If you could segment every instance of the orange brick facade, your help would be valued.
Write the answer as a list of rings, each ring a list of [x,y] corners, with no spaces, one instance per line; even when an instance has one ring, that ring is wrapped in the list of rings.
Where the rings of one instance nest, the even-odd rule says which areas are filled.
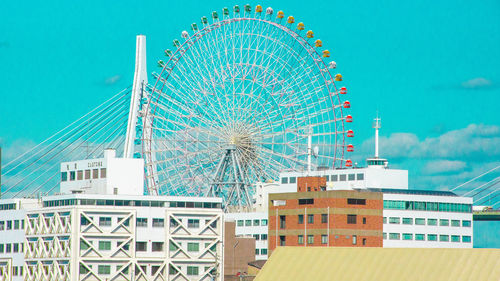
[[[290,193],[270,194],[269,213],[268,247],[270,252],[280,245],[289,246],[330,246],[353,247],[382,247],[383,239],[382,233],[383,223],[383,200],[382,193],[361,191],[321,191],[326,182],[324,178],[316,177],[298,178],[297,184],[299,193]]]

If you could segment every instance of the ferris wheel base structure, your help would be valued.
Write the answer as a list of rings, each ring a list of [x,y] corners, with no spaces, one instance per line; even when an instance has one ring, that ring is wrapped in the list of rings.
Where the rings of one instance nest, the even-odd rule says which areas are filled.
[[[286,17],[282,11],[274,12],[272,8],[263,9],[261,5],[240,7],[236,5],[232,10],[224,8],[221,14],[215,11],[211,13],[211,21],[203,16],[200,23],[191,24],[191,32],[181,31],[181,40],[173,40],[174,50],[164,50],[165,60],[158,60],[159,72],[153,72],[150,84],[146,76],[145,37],[138,37],[136,66],[133,95],[130,106],[129,125],[127,129],[126,157],[143,157],[145,162],[147,194],[193,196],[214,196],[223,198],[226,211],[251,208],[254,184],[279,179],[279,173],[285,170],[314,170],[320,167],[352,167],[352,162],[347,156],[354,148],[346,141],[355,134],[345,126],[354,119],[345,112],[350,109],[350,102],[343,99],[347,92],[342,75],[336,71],[337,63],[330,58],[331,54],[311,30],[306,30],[303,22],[296,24],[293,16]],[[139,144],[143,151],[138,153]]]

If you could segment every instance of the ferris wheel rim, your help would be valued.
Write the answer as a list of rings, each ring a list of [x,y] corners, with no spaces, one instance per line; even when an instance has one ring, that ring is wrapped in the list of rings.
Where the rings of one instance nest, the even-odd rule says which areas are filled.
[[[210,24],[204,24],[204,27],[191,35],[182,42],[164,65],[157,77],[163,77],[164,73],[168,72],[162,84],[161,79],[156,79],[154,86],[152,87],[153,93],[157,91],[161,93],[160,85],[165,86],[165,81],[167,81],[171,74],[176,69],[177,63],[184,58],[184,54],[199,40],[205,36],[226,25],[242,21],[257,21],[272,25],[285,33],[299,43],[302,48],[306,50],[308,55],[312,59],[324,82],[328,91],[331,107],[334,111],[338,110],[340,116],[333,114],[334,122],[340,122],[342,130],[335,134],[335,146],[346,147],[345,135],[346,129],[343,121],[344,115],[339,94],[332,75],[325,61],[314,47],[301,35],[285,25],[267,19],[247,17],[231,17],[215,21]],[[147,155],[153,151],[152,146],[153,130],[149,130],[149,135],[144,134],[142,139],[146,140],[142,145],[149,145],[149,149],[143,149]],[[150,122],[153,123],[156,117],[157,105],[152,113],[150,109],[151,102],[148,102],[145,112],[145,116],[144,120],[147,120],[148,114],[151,119]],[[337,150],[334,150],[334,159],[338,159],[342,164],[344,160],[344,150],[341,150],[341,155],[337,155]],[[155,97],[157,102],[161,95],[159,94]],[[341,145],[338,141],[342,141]],[[327,72],[326,77],[324,72]]]

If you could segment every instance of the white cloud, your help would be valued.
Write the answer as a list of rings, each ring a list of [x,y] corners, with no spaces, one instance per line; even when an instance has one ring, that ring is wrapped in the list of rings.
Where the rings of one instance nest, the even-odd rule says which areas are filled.
[[[448,160],[437,160],[433,161],[428,161],[422,169],[422,172],[429,175],[447,173],[451,173],[463,171],[466,166],[466,162],[462,161],[460,161],[454,160],[456,161]]]
[[[486,88],[492,86],[493,84],[490,80],[480,77],[478,77],[461,83],[461,86],[466,89],[473,89]]]
[[[112,85],[118,82],[121,78],[121,76],[120,75],[117,75],[110,77],[105,80],[105,84],[108,85]]]
[[[437,137],[428,137],[423,140],[419,140],[415,134],[409,133],[394,133],[387,137],[380,137],[380,152],[381,156],[391,158],[435,158],[456,159],[460,160],[469,159],[473,159],[492,160],[496,157],[500,157],[500,127],[495,125],[471,124],[465,128],[447,132]],[[361,146],[361,151],[371,151],[370,156],[373,152],[374,139],[372,138],[363,142]]]

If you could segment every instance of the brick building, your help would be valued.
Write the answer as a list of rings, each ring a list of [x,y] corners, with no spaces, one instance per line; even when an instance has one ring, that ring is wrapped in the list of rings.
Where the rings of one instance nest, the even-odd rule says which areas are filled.
[[[297,193],[278,193],[269,195],[269,252],[280,246],[298,246],[383,247],[383,197],[381,192],[345,190],[339,191],[326,191],[326,179],[322,177],[302,177],[297,180]]]

